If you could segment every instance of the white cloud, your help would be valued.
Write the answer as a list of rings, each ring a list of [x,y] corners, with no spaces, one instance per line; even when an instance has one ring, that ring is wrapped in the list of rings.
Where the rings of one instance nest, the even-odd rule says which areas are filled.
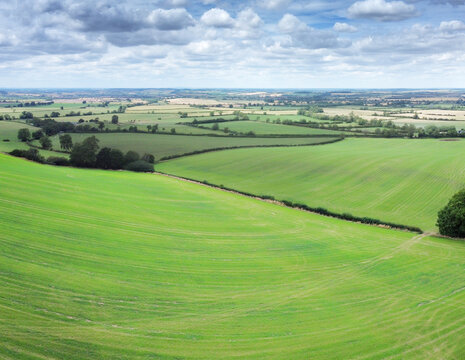
[[[384,0],[362,0],[354,3],[348,10],[349,17],[354,18],[371,19],[379,21],[398,21],[410,18],[416,15],[416,10],[414,6],[401,1],[396,1],[388,2]]]
[[[333,27],[333,30],[339,32],[353,33],[358,31],[358,29],[354,26],[346,23],[336,22]]]
[[[204,13],[201,18],[201,22],[208,26],[219,28],[232,28],[234,25],[234,21],[231,17],[228,12],[222,9],[218,8],[213,8]]]
[[[444,32],[456,32],[465,31],[465,23],[461,21],[457,20],[453,20],[451,21],[444,21],[440,23],[440,25],[439,29]]]
[[[259,0],[257,3],[258,6],[264,9],[272,11],[281,10],[288,6],[291,2],[290,0]]]
[[[349,44],[339,40],[333,32],[326,30],[320,30],[310,27],[295,16],[290,14],[285,14],[278,24],[280,31],[286,34],[290,37],[291,43],[287,46],[311,49],[325,49],[343,47],[347,46]]]
[[[153,24],[157,29],[162,30],[179,30],[191,26],[195,24],[194,20],[190,14],[184,9],[171,9],[169,10],[157,9],[152,11],[148,17],[149,23]]]

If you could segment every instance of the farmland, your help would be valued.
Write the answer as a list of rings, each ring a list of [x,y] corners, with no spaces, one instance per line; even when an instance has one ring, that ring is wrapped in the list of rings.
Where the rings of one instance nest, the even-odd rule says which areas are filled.
[[[247,133],[251,131],[258,135],[266,135],[270,134],[275,135],[279,134],[282,135],[323,135],[321,134],[330,135],[332,134],[337,136],[343,132],[329,130],[308,128],[306,127],[283,125],[263,122],[255,121],[231,121],[219,124],[219,130],[223,130],[227,128],[231,131],[242,133]],[[206,126],[211,128],[213,124],[207,124]]]
[[[315,207],[320,206],[341,213],[349,213],[360,216],[369,216],[399,223],[418,226],[425,230],[434,230],[437,211],[447,202],[451,195],[462,188],[465,181],[465,165],[462,155],[465,151],[465,141],[459,141],[384,139],[347,139],[341,142],[320,147],[276,149],[254,149],[227,151],[200,155],[187,159],[178,159],[158,165],[161,171],[185,177],[208,181],[214,184],[221,184],[236,189],[257,194],[271,195],[279,199],[284,199],[306,204]]]
[[[438,212],[465,183],[465,132],[460,130],[465,118],[465,105],[457,91],[430,93],[349,91],[336,92],[157,89],[57,90],[43,93],[29,89],[25,92],[4,90],[0,100],[0,359],[235,359],[461,359],[465,353],[465,307],[465,241],[439,236]],[[26,127],[31,134],[25,137],[17,132]],[[13,154],[31,161],[4,154],[17,149]]]
[[[397,358],[422,359],[430,357],[459,358],[465,352],[463,319],[465,246],[460,242],[351,223],[293,210],[157,175],[50,167],[0,155],[0,279],[0,357],[17,359],[36,358],[80,359],[85,358],[177,358],[194,359],[227,358],[272,359]]]
[[[152,154],[158,159],[169,156],[182,155],[181,154],[218,148],[239,147],[286,145],[286,146],[311,145],[336,140],[337,138],[326,137],[310,138],[258,138],[228,137],[190,136],[175,135],[116,133],[108,134],[94,134],[99,140],[100,147],[110,147],[119,149],[125,152],[131,150],[138,152],[141,154],[148,153]],[[79,142],[90,136],[89,134],[73,134],[73,142]],[[56,150],[60,148],[58,135],[53,138],[53,146]]]

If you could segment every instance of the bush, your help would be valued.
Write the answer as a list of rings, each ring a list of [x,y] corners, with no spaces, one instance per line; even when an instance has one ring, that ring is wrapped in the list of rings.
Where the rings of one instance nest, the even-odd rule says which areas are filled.
[[[137,152],[133,151],[129,151],[125,154],[124,159],[124,163],[127,164],[138,161],[140,158],[139,154]]]
[[[143,160],[147,162],[153,164],[155,163],[155,159],[153,155],[147,153],[143,155],[142,160]]]
[[[454,195],[449,202],[443,209],[439,211],[438,215],[437,224],[440,234],[452,237],[462,238],[465,237],[465,190],[461,190],[461,191]]]
[[[33,148],[29,148],[31,149],[25,150],[16,149],[10,152],[10,155],[14,156],[19,157],[25,158],[35,162],[44,163],[45,159],[41,156],[38,150]]]
[[[60,166],[68,166],[70,165],[70,161],[66,158],[62,157],[56,157],[50,156],[52,157],[47,158],[46,163],[51,165]]]
[[[130,171],[141,172],[154,172],[154,168],[153,164],[151,164],[143,160],[138,160],[128,164],[123,168]]]

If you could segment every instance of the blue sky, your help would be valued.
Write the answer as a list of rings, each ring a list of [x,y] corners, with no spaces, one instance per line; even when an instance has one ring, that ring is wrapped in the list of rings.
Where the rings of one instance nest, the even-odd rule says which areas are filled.
[[[194,0],[115,0],[0,0],[0,87],[160,87],[321,88],[438,88],[465,87],[465,0],[406,0],[402,1],[374,0],[349,1],[253,0],[248,1]]]

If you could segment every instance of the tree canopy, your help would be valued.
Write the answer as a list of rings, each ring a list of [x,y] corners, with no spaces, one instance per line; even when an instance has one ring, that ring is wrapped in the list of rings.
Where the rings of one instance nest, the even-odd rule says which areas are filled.
[[[443,209],[439,211],[438,216],[437,225],[439,229],[440,234],[453,237],[458,237],[462,238],[465,237],[465,189],[459,192],[453,196],[449,202]]]

